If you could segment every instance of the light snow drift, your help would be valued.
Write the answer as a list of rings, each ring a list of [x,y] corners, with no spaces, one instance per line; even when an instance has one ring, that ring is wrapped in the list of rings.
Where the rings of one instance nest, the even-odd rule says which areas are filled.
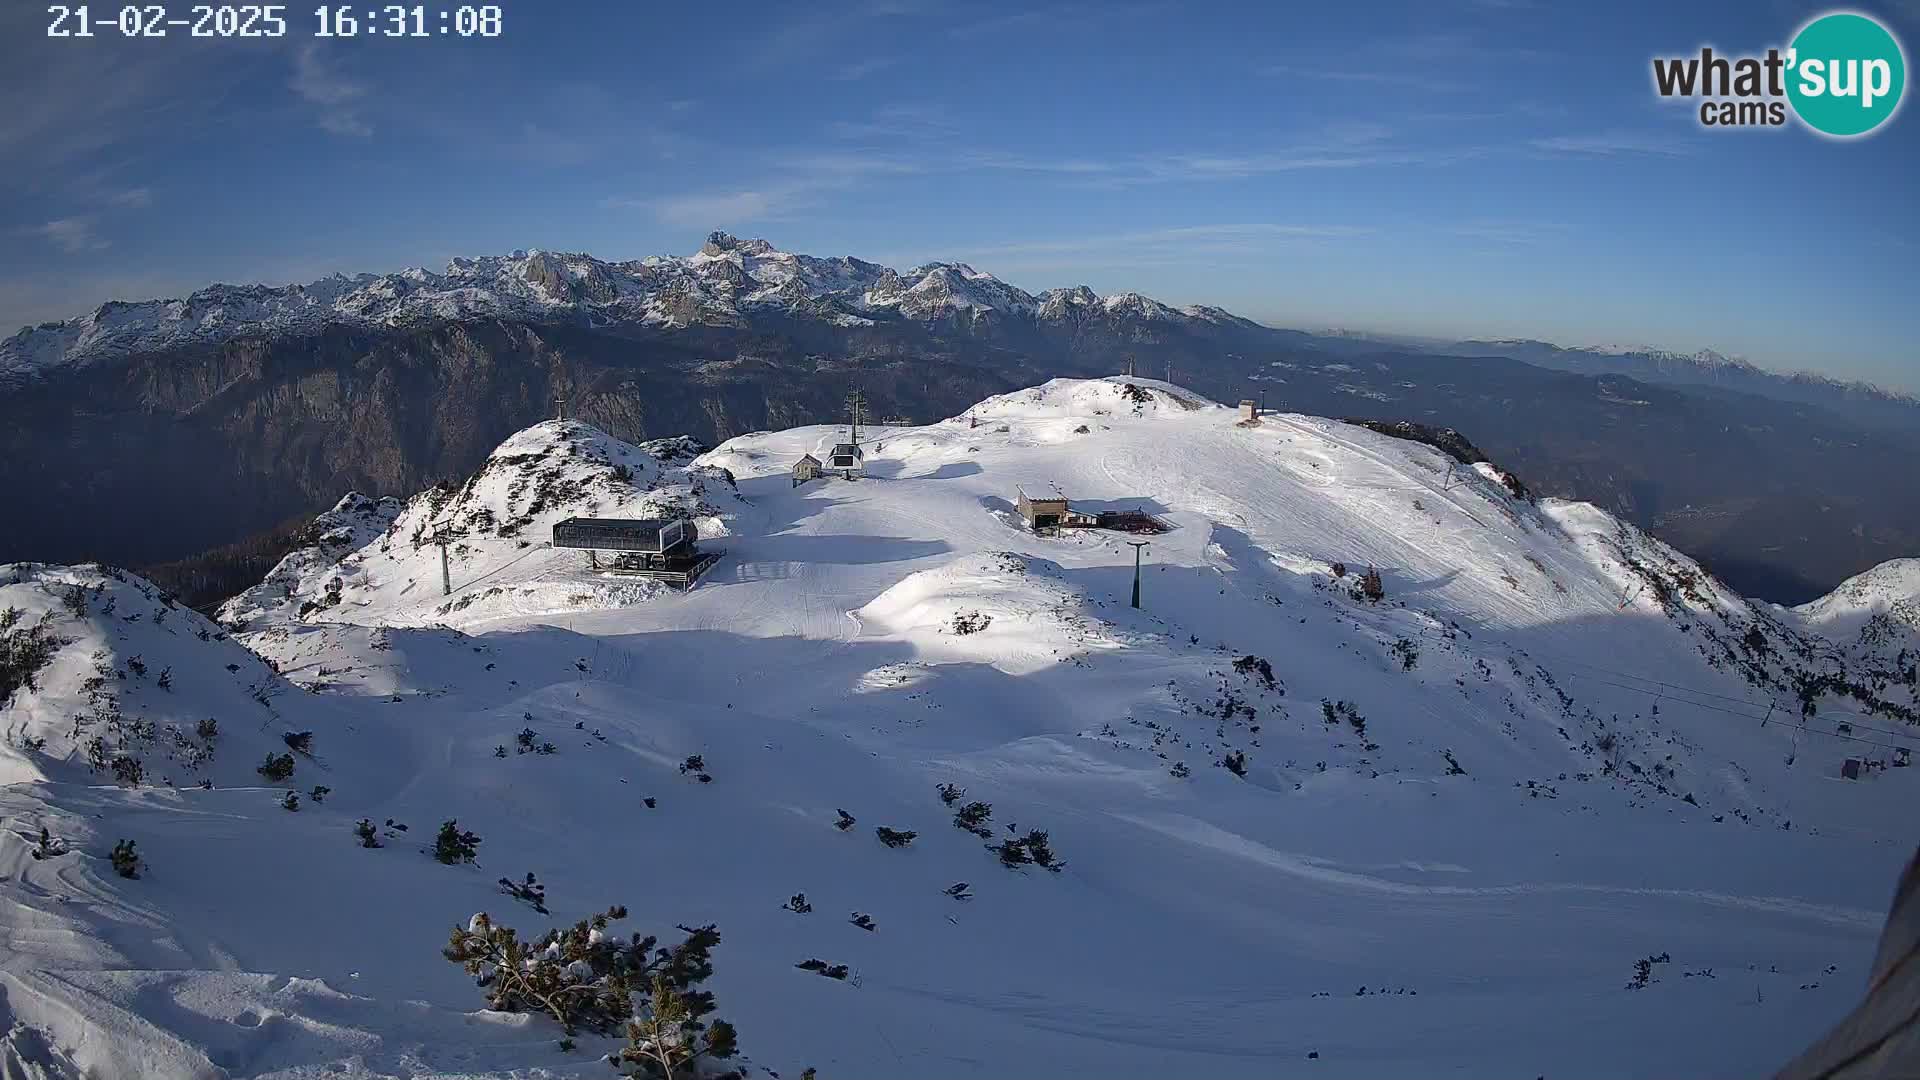
[[[496,1014],[439,948],[477,910],[530,934],[621,902],[644,933],[717,922],[715,993],[759,1076],[817,1067],[821,1077],[1554,1075],[1755,1075],[1786,1061],[1856,1000],[1920,801],[1920,770],[1895,766],[1915,740],[1914,573],[1893,564],[1793,612],[1746,602],[1671,549],[1589,505],[1517,497],[1496,467],[1325,419],[1271,414],[1256,422],[1163,383],[1121,379],[1049,382],[926,427],[871,430],[865,480],[790,484],[791,463],[845,438],[825,426],[743,436],[694,458],[686,445],[629,446],[577,423],[545,423],[513,437],[467,484],[396,502],[345,499],[274,572],[207,623],[137,580],[86,567],[0,567],[0,607],[33,670],[0,709],[8,836],[0,836],[4,1076],[606,1076],[609,1041],[583,1036],[570,1054],[547,1017]],[[602,576],[547,543],[552,521],[578,514],[688,517],[724,559],[689,593]],[[1017,492],[1157,515],[1134,611],[1132,537],[1087,529],[1035,536],[1014,511]],[[990,837],[1047,829],[1064,869],[1005,869],[936,793],[947,782],[991,806]],[[477,866],[441,866],[422,850],[446,819],[481,835]],[[513,901],[494,882],[533,871],[548,887],[549,918]],[[255,767],[309,730],[291,778],[269,782]],[[139,880],[116,877],[105,856],[124,837],[148,862]],[[943,281],[952,296],[993,290],[957,267]],[[795,968],[810,957],[852,968],[845,983]],[[440,529],[448,530],[452,596],[440,595]],[[383,848],[356,846],[359,819],[382,823]],[[43,824],[71,853],[30,857]],[[143,761],[141,784],[113,782],[121,757]],[[918,832],[903,849],[878,842],[876,826]],[[725,246],[695,259],[772,258]],[[1885,764],[1845,781],[1845,758]],[[699,753],[710,784],[678,767]]]

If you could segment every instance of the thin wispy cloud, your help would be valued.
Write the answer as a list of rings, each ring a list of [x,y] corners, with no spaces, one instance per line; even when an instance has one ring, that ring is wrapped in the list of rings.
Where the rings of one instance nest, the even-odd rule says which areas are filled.
[[[366,96],[368,88],[339,72],[322,56],[318,44],[309,42],[294,53],[294,70],[288,86],[302,99],[321,108],[318,123],[323,130],[336,135],[352,137],[369,137],[374,130],[354,109],[354,104]]]
[[[62,251],[71,254],[76,254],[104,249],[110,246],[110,241],[99,235],[91,218],[76,217],[53,220],[31,230]]]
[[[857,81],[868,76],[898,65],[901,61],[899,57],[873,57],[846,65],[836,70],[831,77],[835,80],[845,82]]]
[[[1173,10],[1169,4],[1152,2],[1101,5],[1077,3],[1062,4],[1049,7],[1035,7],[1013,13],[966,21],[950,26],[946,32],[950,37],[961,40],[983,39],[1014,34],[1030,34],[1043,29],[1083,29],[1103,26],[1118,20],[1133,19]]]
[[[1390,88],[1403,88],[1434,93],[1456,93],[1469,89],[1466,84],[1458,81],[1398,70],[1356,70],[1281,64],[1261,68],[1261,74],[1308,84],[1321,83],[1374,85]]]
[[[116,192],[108,196],[107,202],[113,207],[132,209],[144,208],[150,205],[152,201],[151,191],[144,187],[140,187]]]
[[[1563,135],[1532,140],[1529,145],[1535,150],[1550,154],[1596,156],[1657,156],[1676,157],[1692,154],[1693,146],[1668,136],[1654,134],[1618,131],[1573,135]]]

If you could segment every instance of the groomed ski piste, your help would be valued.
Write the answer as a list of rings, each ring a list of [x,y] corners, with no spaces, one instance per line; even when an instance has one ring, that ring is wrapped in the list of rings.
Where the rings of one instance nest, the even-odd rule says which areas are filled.
[[[10,645],[0,797],[0,1077],[604,1077],[619,1041],[581,1033],[569,1052],[550,1017],[490,1012],[473,980],[439,952],[478,911],[531,935],[622,903],[628,929],[676,940],[675,925],[718,924],[712,989],[754,1075],[849,1077],[1750,1077],[1785,1063],[1857,1001],[1891,889],[1920,822],[1920,771],[1894,762],[1913,745],[1916,574],[1890,563],[1799,611],[1747,603],[1670,549],[1590,505],[1525,498],[1496,468],[1331,420],[1275,412],[1257,422],[1159,381],[1118,379],[1048,382],[924,427],[864,431],[866,478],[791,483],[791,464],[847,437],[835,426],[745,435],[707,452],[676,439],[633,447],[573,421],[516,434],[469,483],[399,500],[344,499],[272,575],[207,621],[135,577],[96,567],[0,566]],[[690,592],[596,572],[547,541],[557,519],[685,515],[722,559]],[[1030,530],[1014,507],[1020,491],[1088,510],[1141,509],[1171,527],[1160,535]],[[990,806],[993,838],[1046,829],[1062,868],[1005,868],[939,796],[945,783]],[[443,865],[427,852],[444,820],[480,836],[475,864]],[[500,890],[531,871],[546,888],[546,916]],[[107,857],[120,839],[135,842],[141,876],[119,877]],[[844,981],[795,967],[813,958],[849,967]],[[258,766],[285,751],[294,773],[270,782]],[[1147,539],[1135,611],[1132,539]],[[903,848],[879,842],[880,826],[918,834]],[[358,820],[377,823],[382,847],[359,846]],[[42,826],[67,853],[33,857]],[[440,590],[442,529],[452,591]]]

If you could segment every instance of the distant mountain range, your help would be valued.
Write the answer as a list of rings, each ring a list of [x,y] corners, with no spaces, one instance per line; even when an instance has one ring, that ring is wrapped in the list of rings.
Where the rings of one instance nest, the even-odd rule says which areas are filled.
[[[847,392],[862,389],[875,417],[943,418],[989,396],[1056,377],[1126,372],[1173,379],[1217,400],[1266,395],[1277,409],[1456,428],[1541,493],[1590,499],[1701,558],[1747,594],[1797,604],[1884,560],[1920,552],[1920,494],[1888,480],[1897,465],[1920,457],[1920,406],[1896,395],[1659,353],[1566,350],[1535,342],[1461,343],[1450,348],[1271,328],[1211,306],[1175,307],[1132,292],[1103,296],[1083,286],[1029,293],[963,263],[931,263],[903,272],[852,257],[818,258],[715,232],[695,254],[619,262],[539,251],[453,261],[442,274],[418,269],[281,287],[216,285],[179,300],[105,304],[81,318],[26,329],[0,344],[0,445],[15,485],[45,509],[0,521],[0,553],[62,562],[96,558],[139,567],[189,557],[313,515],[351,488],[376,495],[404,493],[472,471],[499,442],[557,408],[630,442],[690,432],[704,440],[839,418]],[[258,540],[227,554],[252,570],[275,546]]]

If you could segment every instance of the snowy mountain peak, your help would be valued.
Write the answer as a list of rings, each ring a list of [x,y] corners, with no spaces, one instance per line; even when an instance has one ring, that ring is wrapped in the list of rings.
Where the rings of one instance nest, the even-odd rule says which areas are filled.
[[[545,421],[509,436],[464,484],[431,487],[403,504],[351,494],[304,533],[301,542],[260,584],[223,605],[219,617],[229,625],[254,630],[277,624],[338,622],[343,611],[372,611],[387,625],[455,624],[499,615],[502,610],[566,610],[629,602],[649,591],[650,584],[617,579],[571,586],[550,582],[542,575],[572,558],[547,546],[553,524],[568,517],[685,518],[705,537],[724,535],[743,504],[726,472],[693,463],[703,447],[686,436],[656,440],[635,447],[577,420]],[[439,538],[446,538],[454,577],[490,582],[446,602],[439,591]]]

